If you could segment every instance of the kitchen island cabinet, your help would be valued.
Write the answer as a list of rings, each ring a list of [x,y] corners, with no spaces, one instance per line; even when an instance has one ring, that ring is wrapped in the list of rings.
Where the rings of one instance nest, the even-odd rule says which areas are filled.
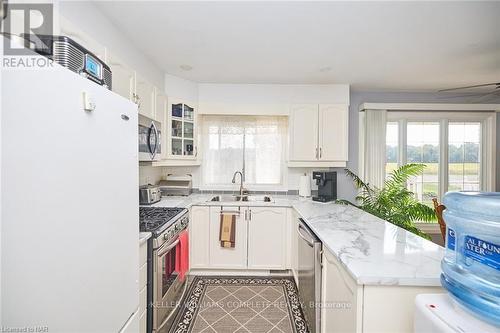
[[[419,294],[436,293],[446,292],[439,286],[359,285],[351,275],[333,254],[329,250],[324,250],[322,260],[323,264],[322,277],[322,295],[321,302],[322,308],[321,319],[321,333],[335,333],[356,332],[371,333],[379,332],[396,333],[413,332],[413,318],[415,297]]]

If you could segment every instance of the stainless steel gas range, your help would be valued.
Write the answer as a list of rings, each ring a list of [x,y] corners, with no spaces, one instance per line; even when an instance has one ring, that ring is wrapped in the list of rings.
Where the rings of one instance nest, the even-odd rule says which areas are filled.
[[[148,278],[147,303],[148,309],[147,332],[157,332],[169,322],[180,302],[184,289],[185,281],[180,281],[176,268],[176,255],[179,233],[188,227],[189,220],[188,209],[180,208],[154,207],[140,207],[140,231],[152,232],[152,236],[149,240],[148,247]]]

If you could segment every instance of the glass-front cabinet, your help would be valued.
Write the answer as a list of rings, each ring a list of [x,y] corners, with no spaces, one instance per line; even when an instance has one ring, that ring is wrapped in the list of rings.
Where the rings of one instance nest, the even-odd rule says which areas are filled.
[[[196,122],[195,107],[193,103],[182,101],[174,100],[169,103],[170,134],[169,135],[169,158],[178,159],[196,159],[197,155],[196,138],[195,132],[196,128]]]

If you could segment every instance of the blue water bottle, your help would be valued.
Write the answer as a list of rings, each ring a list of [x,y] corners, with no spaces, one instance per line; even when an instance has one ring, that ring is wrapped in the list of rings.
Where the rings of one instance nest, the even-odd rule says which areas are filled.
[[[445,195],[443,202],[446,207],[443,216],[447,226],[446,245],[446,251],[442,264],[442,272],[441,281],[444,288],[448,290],[453,298],[474,314],[486,321],[495,325],[500,325],[500,193],[470,192],[450,192]]]

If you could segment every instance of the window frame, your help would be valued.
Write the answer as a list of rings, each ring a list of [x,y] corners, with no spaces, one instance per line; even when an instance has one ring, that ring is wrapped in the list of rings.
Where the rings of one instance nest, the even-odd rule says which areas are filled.
[[[387,122],[398,122],[398,166],[405,164],[407,160],[406,152],[407,150],[407,126],[408,122],[439,122],[439,167],[438,176],[439,188],[438,199],[441,201],[449,185],[448,174],[448,124],[451,122],[478,122],[481,124],[480,137],[480,152],[481,156],[480,177],[480,187],[482,191],[495,191],[495,186],[496,158],[495,154],[496,144],[496,112],[445,112],[441,111],[437,112],[427,111],[387,111]]]
[[[282,145],[280,163],[280,183],[272,184],[252,184],[245,181],[242,183],[246,189],[252,191],[283,191],[288,189],[287,167],[285,161],[286,153],[288,149],[288,142],[287,138],[288,128],[288,117],[279,115],[274,115],[270,116],[266,115],[224,115],[204,115],[200,120],[200,126],[202,129],[201,135],[202,141],[205,141],[204,133],[206,124],[205,117],[227,117],[234,118],[238,117],[247,118],[263,118],[267,117],[278,118],[284,118],[280,120],[282,127],[280,130]],[[220,190],[225,191],[236,191],[239,187],[239,176],[236,184],[232,184],[229,178],[227,184],[206,183],[204,172],[205,164],[202,162],[200,170],[200,178],[201,180],[199,188],[202,191]],[[244,160],[245,152],[243,149],[242,159],[244,165],[248,163]],[[203,158],[205,158],[204,151],[202,153]],[[233,170],[236,171],[243,171],[241,170]]]

